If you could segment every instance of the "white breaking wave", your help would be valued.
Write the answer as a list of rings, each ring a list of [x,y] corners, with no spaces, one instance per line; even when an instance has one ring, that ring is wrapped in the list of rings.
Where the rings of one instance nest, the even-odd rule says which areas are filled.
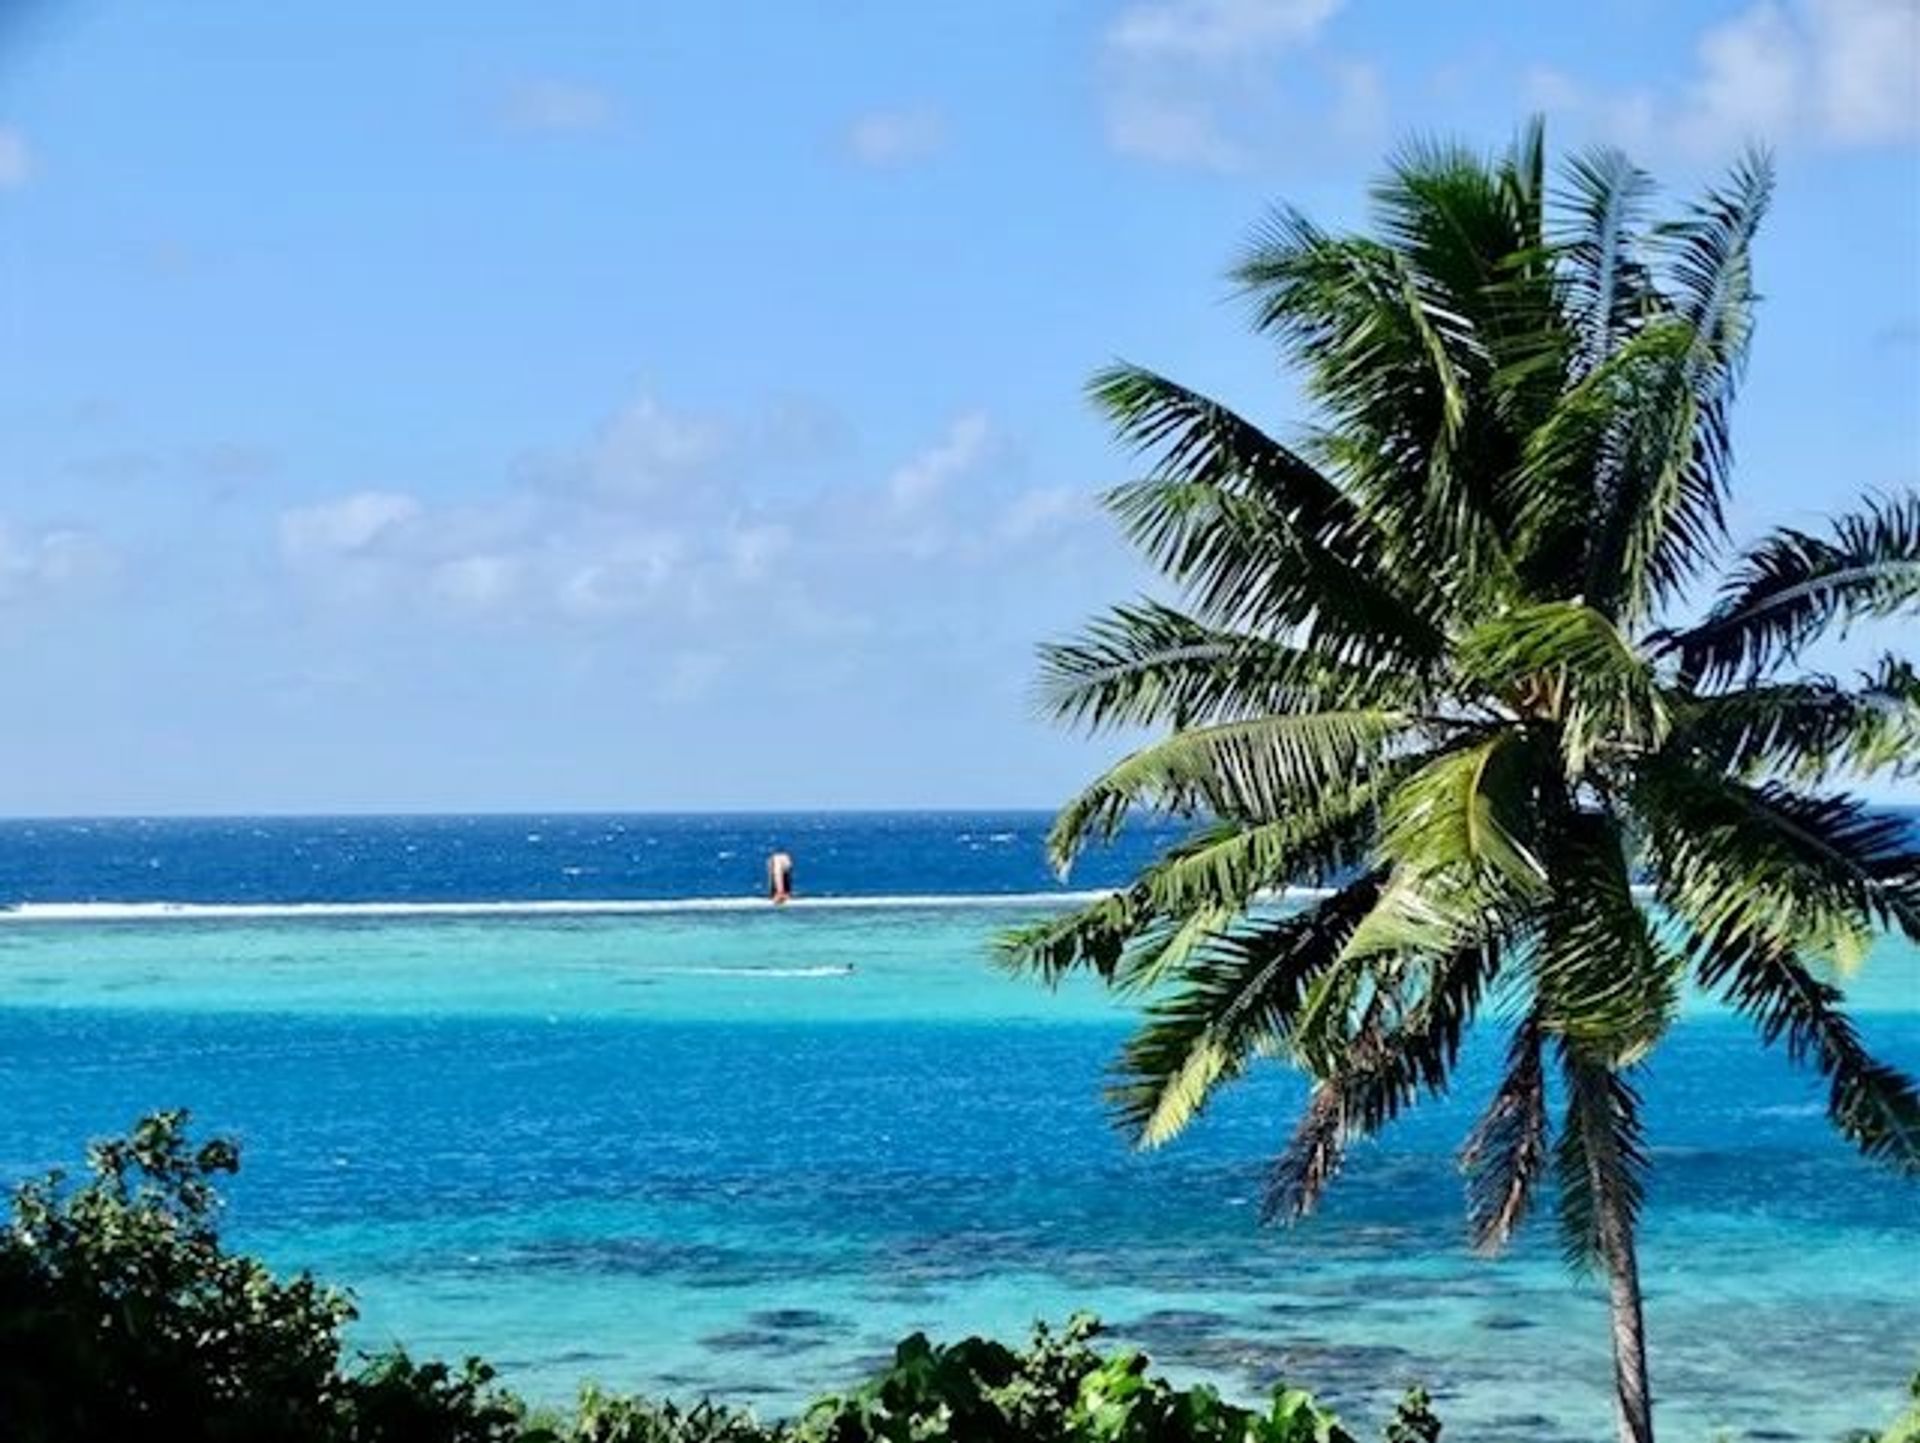
[[[644,915],[710,912],[771,912],[776,910],[767,899],[759,897],[695,897],[674,899],[557,899],[468,901],[367,901],[298,903],[148,902],[35,902],[0,909],[0,922],[186,921],[363,918]],[[944,909],[1084,903],[1110,894],[1102,891],[1013,893],[795,897],[778,910],[821,910]]]
[[[851,964],[823,964],[793,967],[741,966],[736,967],[720,966],[655,967],[641,969],[641,974],[648,977],[669,976],[682,977],[761,978],[800,979],[841,978],[854,975],[855,967]]]
[[[0,908],[0,923],[166,922],[471,917],[607,916],[796,911],[946,910],[1086,904],[1114,894],[1109,889],[998,894],[919,894],[799,897],[777,908],[763,897],[695,897],[672,899],[556,899],[465,901],[379,901],[272,903],[137,901],[31,902]],[[1289,889],[1279,900],[1302,900],[1328,895],[1326,889]]]

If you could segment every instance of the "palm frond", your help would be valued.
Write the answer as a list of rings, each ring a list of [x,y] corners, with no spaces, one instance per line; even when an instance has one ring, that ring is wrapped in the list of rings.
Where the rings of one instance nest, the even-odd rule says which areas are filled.
[[[1798,1064],[1811,1064],[1828,1082],[1828,1114],[1835,1128],[1867,1157],[1888,1163],[1903,1174],[1920,1175],[1920,1093],[1911,1079],[1870,1055],[1844,1008],[1840,989],[1817,978],[1792,954],[1761,939],[1728,946],[1695,933],[1690,940],[1702,986],[1721,989],[1734,1007],[1753,1021],[1767,1045],[1783,1041],[1789,1056]]]
[[[1372,1135],[1424,1095],[1440,1096],[1448,1088],[1462,1037],[1500,969],[1503,953],[1498,939],[1488,939],[1450,952],[1405,959],[1396,967],[1356,967],[1348,955],[1321,973],[1315,989],[1337,976],[1366,978],[1364,999],[1351,989],[1336,989],[1348,1006],[1321,1009],[1316,1020],[1307,1015],[1315,1000],[1310,995],[1300,1010],[1292,1040],[1293,1055],[1316,1077],[1316,1088],[1289,1144],[1270,1169],[1264,1211],[1269,1218],[1299,1219],[1313,1209],[1351,1140]]]
[[[1830,630],[1863,618],[1910,614],[1920,607],[1920,493],[1909,492],[1897,497],[1869,499],[1860,511],[1834,518],[1828,538],[1789,528],[1778,530],[1747,551],[1734,567],[1717,603],[1699,623],[1682,631],[1660,634],[1659,650],[1677,660],[1684,685],[1719,686],[1737,676],[1760,677],[1793,658],[1805,645]]]
[[[1545,874],[1532,848],[1536,752],[1521,729],[1504,727],[1468,744],[1442,752],[1394,787],[1382,823],[1379,853],[1397,869],[1424,876],[1458,872],[1496,875],[1520,891],[1536,887]]]
[[[1366,859],[1376,802],[1385,782],[1327,789],[1275,821],[1251,825],[1223,821],[1206,828],[1146,868],[1138,885],[1148,904],[1158,913],[1179,916],[1203,907],[1245,910],[1289,886],[1320,886],[1354,870]]]
[[[1571,373],[1576,380],[1597,370],[1661,305],[1650,271],[1639,251],[1648,203],[1654,189],[1652,180],[1619,150],[1604,147],[1574,157],[1566,164],[1566,180],[1558,200],[1567,222],[1555,238],[1568,321],[1578,341]]]
[[[1554,1152],[1562,1246],[1568,1264],[1579,1272],[1604,1264],[1623,1246],[1629,1246],[1644,1198],[1644,1179],[1649,1166],[1637,1092],[1626,1076],[1563,1047],[1561,1058],[1567,1093],[1565,1116]]]
[[[1272,632],[1297,626],[1352,659],[1414,661],[1436,657],[1442,642],[1421,589],[1396,576],[1373,524],[1339,488],[1303,459],[1224,406],[1143,368],[1120,365],[1095,374],[1089,392],[1124,441],[1152,455],[1151,475],[1110,492],[1107,503],[1131,541],[1185,591],[1205,618],[1218,625],[1252,627]]]
[[[993,943],[995,963],[1006,971],[1033,977],[1049,986],[1056,986],[1071,973],[1085,971],[1109,981],[1116,976],[1128,947],[1152,918],[1138,888],[1100,898],[1070,912],[1009,928],[998,934]]]
[[[1542,886],[1545,873],[1536,853],[1535,795],[1538,747],[1518,728],[1505,728],[1438,752],[1393,787],[1382,816],[1376,855],[1390,870],[1379,901],[1350,938],[1347,955],[1356,960],[1395,955],[1452,953],[1503,931]]]
[[[1368,875],[1293,916],[1248,919],[1214,934],[1193,950],[1178,969],[1173,991],[1149,1004],[1144,1023],[1125,1048],[1109,1098],[1120,1122],[1139,1147],[1157,1147],[1188,1126],[1219,1084],[1239,1074],[1258,1051],[1275,1049],[1287,1036],[1304,992],[1315,976],[1339,957],[1349,931],[1377,895],[1378,880]]]
[[[1246,822],[1276,821],[1322,794],[1345,795],[1390,759],[1395,743],[1404,742],[1411,718],[1402,713],[1378,708],[1358,708],[1226,722],[1179,732],[1129,754],[1075,797],[1059,812],[1048,838],[1049,854],[1063,871],[1089,840],[1112,837],[1132,811],[1147,805],[1179,815],[1204,815]]]
[[[1642,768],[1629,797],[1643,837],[1658,900],[1718,946],[1740,946],[1762,941],[1790,951],[1817,951],[1845,960],[1862,952],[1874,928],[1894,928],[1911,938],[1920,938],[1920,856],[1901,817],[1875,812],[1851,797],[1801,793],[1776,780],[1755,784],[1695,768],[1681,758],[1664,757]]]
[[[1920,677],[1909,662],[1888,653],[1850,689],[1827,677],[1809,677],[1787,682],[1754,684],[1700,698],[1679,695],[1672,704],[1676,717],[1671,747],[1678,754],[1695,758],[1700,765],[1746,780],[1776,777],[1804,784],[1821,784],[1838,775],[1908,777],[1920,768]]]
[[[1646,1053],[1670,1025],[1679,1003],[1680,965],[1660,943],[1632,892],[1623,831],[1615,817],[1603,812],[1575,812],[1560,819],[1544,851],[1550,888],[1540,911],[1539,935],[1531,958],[1540,1025],[1572,1053],[1611,1066],[1626,1065]]]
[[[1418,256],[1373,240],[1328,237],[1286,210],[1261,230],[1234,275],[1255,306],[1255,326],[1274,335],[1296,360],[1311,392],[1353,444],[1343,449],[1345,489],[1397,551],[1425,568],[1426,592],[1449,607],[1498,580],[1508,571],[1508,528],[1497,508],[1499,464],[1486,464],[1483,430],[1468,401],[1490,375],[1495,361],[1473,317],[1474,293],[1455,294],[1443,279],[1423,270]],[[1408,225],[1436,229],[1445,223],[1430,211],[1447,182],[1436,176],[1429,196],[1402,195]]]
[[[1615,594],[1620,612],[1635,621],[1644,620],[1688,583],[1725,542],[1724,508],[1732,461],[1730,416],[1753,326],[1752,240],[1772,198],[1773,174],[1769,157],[1754,151],[1737,163],[1724,186],[1710,191],[1689,218],[1660,232],[1674,316],[1689,329],[1690,345],[1671,389],[1648,415],[1670,418],[1650,429],[1634,448],[1647,447],[1647,458],[1635,467],[1644,480],[1619,492],[1606,529],[1626,535]]]
[[[1666,703],[1651,669],[1604,613],[1575,600],[1531,604],[1488,619],[1461,640],[1456,661],[1462,675],[1519,710],[1558,717],[1567,765],[1577,776],[1595,754],[1607,751],[1647,751],[1662,744],[1669,727]]]
[[[1275,821],[1252,825],[1217,821],[1171,847],[1147,867],[1130,887],[1069,912],[1006,930],[995,939],[995,960],[1002,969],[1056,986],[1069,972],[1086,971],[1122,987],[1150,986],[1161,973],[1180,962],[1192,943],[1294,885],[1318,886],[1351,872],[1364,861],[1378,785],[1364,783],[1322,791]]]
[[[1316,711],[1360,703],[1404,706],[1417,700],[1421,687],[1416,678],[1345,664],[1316,651],[1240,631],[1213,627],[1170,606],[1148,600],[1118,607],[1093,621],[1078,640],[1042,647],[1039,695],[1043,709],[1056,722],[1094,730],[1161,725],[1175,727],[1282,712]]]
[[[1473,1246],[1485,1256],[1504,1249],[1529,1211],[1535,1188],[1549,1161],[1549,1131],[1543,1050],[1544,1034],[1536,1017],[1529,1016],[1515,1029],[1501,1083],[1461,1151],[1461,1165],[1468,1178],[1468,1217]]]

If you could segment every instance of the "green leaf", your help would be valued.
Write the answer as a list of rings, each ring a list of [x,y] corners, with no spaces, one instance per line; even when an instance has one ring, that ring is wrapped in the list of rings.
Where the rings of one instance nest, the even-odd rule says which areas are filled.
[[[1767,1045],[1782,1041],[1795,1063],[1813,1066],[1829,1082],[1828,1114],[1836,1129],[1867,1157],[1887,1163],[1901,1173],[1920,1177],[1920,1093],[1911,1079],[1870,1055],[1843,1008],[1840,990],[1816,977],[1789,953],[1761,938],[1732,944],[1694,933],[1689,941],[1703,986],[1718,987],[1737,1010],[1752,1019]]]
[[[1569,769],[1578,775],[1594,759],[1652,750],[1665,740],[1671,721],[1652,669],[1606,616],[1583,603],[1559,601],[1531,604],[1481,622],[1459,645],[1458,664],[1464,677],[1525,712],[1556,718]]]
[[[1920,606],[1920,493],[1908,492],[1897,497],[1871,499],[1857,512],[1833,519],[1828,538],[1789,528],[1779,529],[1747,551],[1731,572],[1716,604],[1698,625],[1659,636],[1661,651],[1677,659],[1685,684],[1720,685],[1738,675],[1760,677],[1793,658],[1812,640],[1860,619],[1910,614]]]
[[[1536,1186],[1549,1161],[1549,1131],[1543,1057],[1544,1032],[1537,1017],[1529,1015],[1514,1032],[1502,1081],[1461,1151],[1461,1165],[1468,1178],[1468,1216],[1474,1248],[1485,1255],[1504,1248],[1528,1212]]]
[[[1566,1112],[1554,1156],[1563,1251],[1569,1265],[1578,1272],[1605,1265],[1618,1249],[1630,1246],[1644,1198],[1645,1178],[1649,1166],[1637,1092],[1626,1076],[1563,1047],[1561,1058],[1567,1093]]]
[[[1179,815],[1205,814],[1249,822],[1276,821],[1328,788],[1344,795],[1389,761],[1390,749],[1412,720],[1406,714],[1381,708],[1358,708],[1317,713],[1269,716],[1184,730],[1130,754],[1068,803],[1056,819],[1047,843],[1056,866],[1066,869],[1088,840],[1112,837],[1133,810],[1147,805]]]
[[[1377,896],[1377,882],[1369,876],[1292,916],[1251,920],[1213,936],[1183,961],[1173,992],[1149,1005],[1144,1024],[1123,1052],[1117,1081],[1108,1093],[1120,1121],[1139,1146],[1154,1148],[1190,1124],[1219,1084],[1239,1074],[1257,1053],[1279,1047],[1287,1038],[1307,984],[1338,957],[1353,926]]]

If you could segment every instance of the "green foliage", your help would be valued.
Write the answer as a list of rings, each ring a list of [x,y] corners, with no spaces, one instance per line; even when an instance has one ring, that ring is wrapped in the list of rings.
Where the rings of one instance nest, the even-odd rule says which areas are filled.
[[[784,1428],[760,1424],[751,1413],[703,1401],[685,1409],[672,1403],[613,1395],[591,1385],[583,1389],[574,1416],[528,1430],[520,1436],[520,1443],[780,1443],[789,1436]]]
[[[527,1438],[521,1427],[523,1409],[517,1400],[494,1384],[494,1369],[472,1357],[456,1369],[437,1361],[417,1363],[402,1351],[370,1359],[361,1370],[344,1379],[339,1438],[355,1443],[399,1443],[513,1443]]]
[[[158,1425],[181,1439],[292,1440],[329,1437],[344,1402],[337,1329],[353,1314],[346,1297],[303,1276],[282,1283],[253,1259],[230,1255],[219,1246],[214,1180],[237,1169],[237,1151],[225,1142],[187,1143],[184,1112],[146,1117],[127,1139],[96,1144],[89,1153],[89,1179],[75,1187],[59,1172],[19,1188],[0,1254],[0,1357],[0,1414],[21,1441],[130,1437]]]
[[[17,1189],[0,1253],[0,1416],[16,1443],[77,1443],[81,1440],[149,1436],[208,1443],[491,1443],[516,1436],[517,1405],[490,1387],[491,1371],[472,1360],[459,1370],[393,1355],[343,1370],[340,1328],[354,1316],[347,1296],[304,1275],[278,1280],[258,1260],[226,1251],[219,1238],[216,1181],[238,1170],[238,1150],[226,1140],[191,1145],[184,1111],[142,1118],[129,1137],[95,1144],[88,1153],[88,1179],[76,1185],[58,1171]]]
[[[1145,1355],[1127,1350],[1104,1356],[1090,1345],[1098,1324],[1080,1314],[1058,1335],[1040,1326],[1024,1353],[976,1338],[943,1347],[917,1334],[899,1345],[892,1367],[849,1396],[820,1401],[797,1424],[791,1443],[1112,1443],[1355,1443],[1352,1435],[1302,1390],[1278,1387],[1264,1409],[1236,1406],[1205,1385],[1182,1390],[1151,1374]],[[1396,1414],[1389,1443],[1433,1443],[1440,1431],[1421,1401],[1409,1400]]]

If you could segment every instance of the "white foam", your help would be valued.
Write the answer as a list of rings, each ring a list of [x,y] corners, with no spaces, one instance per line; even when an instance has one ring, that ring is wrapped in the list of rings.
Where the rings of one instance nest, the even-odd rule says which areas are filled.
[[[776,909],[761,897],[693,897],[674,899],[576,899],[464,901],[369,901],[301,903],[249,903],[145,901],[85,902],[33,902],[0,909],[0,923],[46,923],[295,920],[311,919],[642,915],[718,912],[769,912]],[[1087,903],[1110,894],[1103,891],[1055,891],[1009,894],[912,894],[873,896],[825,896],[794,898],[779,910],[812,911],[871,910],[943,910]]]
[[[672,976],[753,979],[765,978],[798,979],[842,978],[854,975],[856,969],[850,964],[824,964],[809,966],[785,967],[752,966],[660,967],[642,969],[645,976]]]
[[[817,896],[793,898],[778,909],[762,896],[694,897],[664,899],[559,899],[440,901],[375,900],[346,902],[258,903],[142,901],[32,902],[0,907],[0,923],[55,923],[291,920],[653,915],[795,911],[952,910],[1082,905],[1114,895],[1111,890],[1062,890],[1018,893]],[[1313,900],[1332,895],[1332,889],[1300,887],[1256,898],[1264,902]]]

